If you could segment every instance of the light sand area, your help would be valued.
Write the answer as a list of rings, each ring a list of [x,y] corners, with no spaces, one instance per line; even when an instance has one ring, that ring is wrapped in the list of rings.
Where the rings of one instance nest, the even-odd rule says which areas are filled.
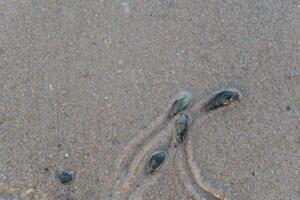
[[[166,114],[175,95],[184,90],[192,92],[194,102],[204,102],[216,92],[228,88],[237,88],[243,95],[239,103],[198,117],[189,130],[185,150],[178,148],[168,152],[163,165],[152,175],[138,184],[130,199],[157,200],[189,200],[199,179],[225,198],[235,200],[300,200],[300,3],[296,0],[263,0],[257,1],[239,0],[36,0],[0,0],[0,200],[10,200],[14,198],[46,200],[107,200],[116,184],[116,176],[126,168],[118,162],[137,150],[139,161],[131,162],[130,168],[140,172],[150,154],[160,142],[150,144],[149,152],[143,148],[150,140],[140,140],[137,147],[127,148],[142,134],[147,136]],[[57,175],[62,170],[72,171],[74,176],[70,183],[62,184]],[[160,129],[167,136],[172,136],[174,119]],[[191,164],[191,171],[177,170],[184,169]]]

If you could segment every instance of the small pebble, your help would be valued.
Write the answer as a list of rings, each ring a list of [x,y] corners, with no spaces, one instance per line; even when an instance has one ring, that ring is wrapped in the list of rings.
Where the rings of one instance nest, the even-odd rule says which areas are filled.
[[[65,171],[63,171],[59,173],[58,177],[61,183],[65,184],[71,182],[73,179],[73,173]]]

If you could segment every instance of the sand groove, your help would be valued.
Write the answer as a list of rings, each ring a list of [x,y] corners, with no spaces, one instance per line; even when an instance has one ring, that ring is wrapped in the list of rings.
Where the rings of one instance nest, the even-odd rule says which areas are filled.
[[[115,176],[116,181],[112,192],[108,198],[110,200],[132,200],[141,198],[138,195],[145,190],[145,186],[153,184],[158,177],[159,171],[152,175],[145,173],[146,165],[150,155],[155,151],[162,150],[167,153],[167,157],[171,157],[171,154],[175,156],[175,162],[179,177],[189,197],[196,200],[229,200],[223,194],[222,196],[223,191],[219,191],[208,184],[204,179],[201,170],[194,159],[192,147],[191,137],[187,136],[187,141],[183,144],[176,144],[176,140],[174,135],[174,124],[175,120],[173,115],[170,115],[172,107],[165,114],[158,117],[155,121],[151,123],[149,127],[141,132],[138,136],[131,140],[122,153],[125,157],[120,157],[117,161],[117,166],[119,171]],[[191,121],[189,121],[189,129],[191,126],[193,121],[197,121],[197,123],[201,123],[202,119],[209,114],[203,110],[204,101],[192,102],[193,105],[189,106],[188,112],[191,117]],[[166,162],[170,159],[168,158],[163,162]]]
[[[220,193],[224,193],[218,191],[207,183],[201,175],[204,173],[200,171],[202,170],[201,169],[197,164],[194,158],[193,153],[192,147],[192,143],[191,139],[188,139],[187,143],[185,146],[185,152],[187,160],[187,165],[188,165],[192,175],[193,176],[195,181],[199,188],[203,188],[206,192],[213,194],[216,198],[216,199],[227,200],[229,199],[227,198]]]

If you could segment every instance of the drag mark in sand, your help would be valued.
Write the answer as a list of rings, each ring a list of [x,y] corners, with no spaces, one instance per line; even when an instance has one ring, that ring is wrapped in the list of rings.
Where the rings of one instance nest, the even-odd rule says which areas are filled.
[[[120,171],[115,175],[116,182],[112,194],[113,199],[127,199],[130,195],[131,191],[138,185],[138,183],[143,176],[142,169],[145,168],[141,162],[146,160],[148,154],[152,154],[153,151],[160,148],[168,148],[172,137],[172,131],[166,131],[165,129],[172,120],[176,114],[187,108],[190,104],[192,100],[191,93],[187,91],[183,91],[177,95],[174,99],[172,104],[165,115],[159,116],[155,121],[150,124],[149,128],[143,131],[135,138],[131,141],[123,151],[124,157],[119,158],[117,161],[117,166]]]
[[[149,155],[153,155],[153,152],[157,152],[164,151],[167,157],[167,152],[170,141],[172,137],[171,132],[164,129],[160,133],[160,134],[155,136],[141,147],[138,147],[139,151],[137,151],[133,158],[130,162],[125,165],[119,177],[117,177],[117,181],[115,187],[113,191],[114,199],[120,200],[123,199],[128,199],[132,192],[139,184],[142,180],[146,178],[147,174],[149,159]],[[152,172],[148,174],[151,176]],[[163,166],[159,166],[160,169]],[[164,163],[159,164],[163,165]],[[157,171],[158,169],[154,170]]]
[[[186,160],[189,170],[191,173],[191,177],[193,177],[195,181],[198,188],[202,188],[204,193],[211,194],[215,195],[213,196],[215,197],[211,199],[226,200],[230,200],[223,195],[221,194],[224,192],[220,192],[218,191],[207,183],[206,182],[202,176],[203,172],[201,172],[201,170],[198,166],[194,158],[193,153],[192,146],[191,142],[192,143],[191,139],[188,139],[187,143],[185,146],[185,152],[184,150]]]
[[[150,124],[148,128],[144,130],[136,137],[131,141],[130,142],[123,151],[124,157],[119,158],[117,162],[117,167],[124,170],[121,171],[126,171],[126,170],[129,164],[143,147],[144,146],[148,143],[159,133],[166,127],[171,119],[179,112],[183,110],[188,107],[191,101],[192,97],[190,93],[186,91],[184,91],[180,93],[175,97],[170,109],[167,112],[167,114],[158,117],[155,121]]]
[[[200,200],[204,199],[213,200],[228,200],[221,193],[205,182],[202,173],[193,156],[192,144],[190,139],[186,142],[188,131],[194,119],[201,118],[208,113],[222,107],[227,106],[240,99],[240,93],[234,89],[228,89],[215,94],[210,100],[204,103],[199,101],[192,103],[192,96],[190,92],[184,91],[178,94],[175,98],[170,108],[165,115],[160,116],[127,145],[123,152],[124,157],[119,158],[117,161],[118,172],[115,176],[115,184],[110,195],[106,199],[113,200],[121,200],[134,199],[138,198],[138,194],[144,190],[145,186],[156,180],[157,175],[169,159],[171,154],[175,156],[176,165],[179,177],[183,185],[187,192],[190,198]],[[191,107],[190,112],[183,111]],[[174,119],[177,114],[180,115]]]

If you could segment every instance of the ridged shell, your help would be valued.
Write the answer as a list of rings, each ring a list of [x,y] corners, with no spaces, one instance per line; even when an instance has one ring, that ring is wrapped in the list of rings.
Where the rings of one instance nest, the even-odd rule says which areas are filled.
[[[158,152],[151,156],[151,157],[148,162],[147,167],[147,174],[153,174],[158,167],[162,164],[166,157],[166,153],[164,151],[160,151]]]
[[[170,118],[171,117],[175,116],[177,114],[188,107],[191,102],[192,98],[192,94],[188,91],[181,91],[183,92],[179,93],[177,97],[176,97],[169,114]]]
[[[214,95],[204,106],[204,110],[207,111],[211,111],[221,107],[227,106],[231,104],[236,101],[239,101],[240,97],[240,93],[236,90],[232,89],[228,89],[220,92]]]
[[[176,137],[176,141],[181,144],[184,143],[185,139],[187,136],[189,120],[189,116],[186,112],[182,112],[178,117],[175,122],[175,129]]]

